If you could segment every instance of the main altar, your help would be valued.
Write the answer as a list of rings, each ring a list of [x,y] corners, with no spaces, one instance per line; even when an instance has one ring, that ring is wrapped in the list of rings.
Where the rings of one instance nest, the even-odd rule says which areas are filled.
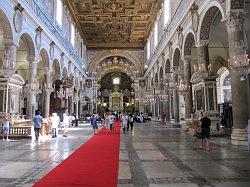
[[[109,109],[114,111],[123,110],[123,94],[117,90],[114,90],[116,91],[110,93],[109,96]]]

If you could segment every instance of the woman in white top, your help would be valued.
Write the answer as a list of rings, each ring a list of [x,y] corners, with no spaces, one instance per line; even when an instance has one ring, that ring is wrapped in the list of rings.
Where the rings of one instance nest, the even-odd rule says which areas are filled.
[[[128,116],[123,114],[122,115],[121,119],[122,125],[123,133],[125,133],[125,129],[127,128],[128,118]]]
[[[58,127],[60,122],[59,115],[58,117],[57,113],[53,113],[52,115],[51,122],[52,134],[52,138],[56,138],[58,133]]]
[[[5,138],[4,140],[4,133],[6,136],[6,141],[9,141],[9,137],[8,139],[10,128],[10,118],[7,116],[5,116],[3,126],[3,137],[2,135],[3,139],[4,142]]]
[[[69,116],[65,113],[63,115],[63,119],[64,131],[64,135],[62,136],[67,137],[68,129],[68,128],[70,124],[70,120]]]

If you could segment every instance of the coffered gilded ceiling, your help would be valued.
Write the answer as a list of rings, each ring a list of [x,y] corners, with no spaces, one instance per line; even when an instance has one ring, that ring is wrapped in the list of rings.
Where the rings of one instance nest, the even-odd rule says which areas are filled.
[[[69,8],[84,39],[86,44],[87,48],[143,48],[146,42],[146,40],[150,32],[157,15],[161,7],[163,0],[65,0],[66,4]]]

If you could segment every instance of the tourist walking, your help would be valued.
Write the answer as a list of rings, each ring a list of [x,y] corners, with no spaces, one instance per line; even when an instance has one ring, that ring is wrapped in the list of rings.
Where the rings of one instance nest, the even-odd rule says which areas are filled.
[[[106,129],[109,129],[109,115],[107,114],[105,114],[105,123],[104,121]]]
[[[131,114],[130,113],[129,120],[129,124],[130,126],[132,132],[133,130],[134,116]]]
[[[210,147],[209,143],[210,144],[209,140],[210,136],[210,131],[211,121],[208,117],[207,114],[203,114],[205,115],[201,118],[200,122],[201,122],[202,135],[202,139],[200,148],[204,149],[204,148],[208,151],[210,151]]]
[[[68,133],[68,129],[70,125],[70,120],[71,122],[69,115],[68,117],[67,113],[64,113],[63,116],[63,122],[64,132],[63,136],[66,137],[67,137]]]
[[[128,120],[127,121],[127,131],[129,131],[130,121],[130,114],[129,113],[126,115]]]
[[[57,138],[58,132],[58,127],[60,122],[59,115],[58,117],[57,113],[53,113],[52,115],[51,122],[52,134],[52,138]]]
[[[115,116],[111,113],[110,112],[108,119],[109,119],[109,123],[110,131],[113,132],[114,130],[114,126]]]
[[[37,112],[33,120],[34,121],[34,125],[35,137],[35,141],[38,141],[39,140],[39,136],[41,127],[41,124],[43,120],[42,116],[40,115],[40,111],[37,111]]]
[[[125,129],[127,128],[128,118],[128,116],[124,114],[123,113],[121,119],[122,125],[123,133],[125,133]]]
[[[10,117],[6,115],[4,118],[3,129],[3,141],[5,141],[4,136],[6,136],[6,141],[9,141],[9,137],[10,127]]]
[[[98,130],[97,119],[97,115],[95,114],[94,113],[91,117],[91,126],[92,124],[94,134],[98,134]]]

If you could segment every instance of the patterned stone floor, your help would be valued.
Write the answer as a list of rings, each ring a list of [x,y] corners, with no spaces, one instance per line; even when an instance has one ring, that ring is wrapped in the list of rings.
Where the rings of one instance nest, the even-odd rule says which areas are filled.
[[[232,146],[229,139],[225,138],[211,137],[212,142],[211,151],[207,151],[198,149],[193,145],[194,137],[185,133],[180,130],[162,126],[156,123],[152,123],[150,124],[136,124],[134,132],[127,132],[121,136],[120,156],[119,175],[119,187],[206,187],[250,187],[250,154],[247,149],[247,147]]]
[[[236,146],[232,146],[229,139],[224,138],[212,137],[212,150],[209,152],[204,150],[196,149],[193,145],[194,138],[186,134],[179,129],[174,129],[154,123],[148,124],[135,124],[135,128],[133,132],[129,131],[121,135],[119,173],[118,187],[123,187],[250,187],[250,154],[246,147]],[[33,142],[27,139],[23,140],[13,140],[9,142],[0,140],[0,187],[11,186],[30,186],[46,174],[65,159],[81,145],[87,141],[92,135],[92,131],[90,126],[84,126],[80,125],[79,128],[71,128],[67,139],[59,135],[58,139],[47,138],[38,142]]]

